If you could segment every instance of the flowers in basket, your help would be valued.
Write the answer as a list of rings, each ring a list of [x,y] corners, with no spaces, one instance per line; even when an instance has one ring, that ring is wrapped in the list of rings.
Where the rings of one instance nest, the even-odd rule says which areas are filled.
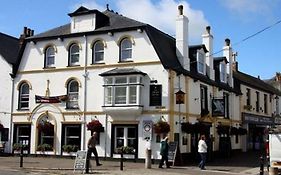
[[[153,125],[154,131],[154,132],[158,134],[165,133],[169,133],[170,131],[170,126],[167,122],[160,120],[158,122]]]
[[[93,120],[87,124],[87,130],[89,130],[93,132],[104,132],[104,128],[100,122],[98,121],[100,120]]]
[[[48,121],[44,120],[44,121],[39,122],[37,126],[38,130],[46,134],[48,133],[52,133],[54,130],[54,125]]]

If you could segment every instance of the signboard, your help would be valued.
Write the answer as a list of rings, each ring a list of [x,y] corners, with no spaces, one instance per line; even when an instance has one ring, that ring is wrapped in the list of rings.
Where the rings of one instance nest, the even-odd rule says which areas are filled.
[[[86,167],[87,151],[77,151],[76,156],[76,158],[74,164],[74,171],[79,170],[80,170],[84,171]]]
[[[272,117],[266,117],[257,115],[242,113],[243,119],[244,119],[243,122],[246,123],[261,124],[268,125],[272,125],[274,122],[274,118]]]
[[[177,142],[169,142],[169,147],[168,156],[168,160],[169,162],[173,162],[173,165],[175,163],[175,159],[177,150]]]
[[[150,85],[150,98],[149,105],[152,106],[162,106],[162,85]]]
[[[48,97],[41,96],[35,95],[35,102],[38,103],[61,103],[62,101],[66,101],[67,99],[67,95],[56,96]]]
[[[143,121],[143,139],[146,140],[151,140],[152,136],[152,132],[153,122],[149,120],[145,121]]]
[[[212,116],[225,116],[225,102],[224,98],[213,98],[212,101]]]

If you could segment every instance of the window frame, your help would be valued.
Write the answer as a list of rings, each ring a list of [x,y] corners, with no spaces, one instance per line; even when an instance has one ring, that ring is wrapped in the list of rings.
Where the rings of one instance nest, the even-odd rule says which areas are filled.
[[[96,41],[93,45],[92,50],[92,64],[101,63],[105,62],[104,61],[104,43],[100,40]],[[102,59],[100,60],[95,59],[97,58],[97,54],[101,54],[102,55]],[[102,47],[102,49],[98,50],[96,50],[96,48],[99,43]]]
[[[117,139],[122,139],[123,141],[123,146],[129,146],[129,140],[133,140],[134,145],[129,147],[133,147],[134,149],[134,153],[127,153],[130,154],[137,154],[138,146],[138,129],[137,125],[113,125],[113,136],[112,143],[113,153],[117,154],[116,153],[117,143]],[[129,129],[134,129],[135,131],[135,137],[128,137],[130,132],[129,133]],[[123,129],[123,136],[121,137],[117,137],[117,129]]]
[[[221,62],[219,66],[220,72],[220,81],[224,83],[228,82],[227,81],[227,76],[226,67],[226,63],[225,62]]]
[[[202,74],[205,75],[206,73],[206,64],[205,64],[206,62],[206,58],[205,53],[201,50],[197,50],[197,54],[196,58],[197,62],[197,72]],[[201,55],[203,60],[200,60],[200,55]],[[200,66],[204,67],[203,68],[203,70],[200,69]]]
[[[67,91],[68,101],[66,103],[66,109],[79,109],[79,82],[77,80],[73,79],[69,81],[67,85]],[[73,84],[71,83],[76,83],[77,87],[76,86],[77,91],[72,91],[74,92],[69,91],[71,90],[71,87],[69,87]],[[73,98],[77,97],[75,98],[77,99],[72,99],[72,95],[73,97]],[[70,105],[73,103],[74,103],[74,105]],[[77,105],[77,107],[73,107],[76,105]]]
[[[61,145],[63,148],[63,145],[74,145],[78,146],[78,150],[80,150],[81,146],[81,128],[81,124],[63,124],[62,127],[62,141]],[[80,130],[80,132],[77,132],[77,135],[67,136],[68,132],[67,132],[69,128],[75,128],[79,130]],[[78,140],[76,144],[69,144],[69,140],[66,139],[76,139]]]
[[[260,94],[257,90],[256,92],[256,112],[259,112],[260,110]]]
[[[119,52],[119,61],[121,62],[128,61],[132,60],[133,48],[132,50],[133,44],[130,38],[126,37],[124,38],[120,41]],[[124,46],[124,49],[123,46],[127,40],[129,44],[129,46],[127,47]],[[125,57],[125,52],[128,52],[129,53],[128,57]]]
[[[268,112],[268,95],[266,94],[264,94],[264,113],[267,114]]]
[[[251,104],[251,89],[250,88],[246,88],[246,105],[250,106]]]
[[[55,67],[55,48],[52,46],[50,46],[46,48],[45,51],[45,56],[44,67],[46,68]],[[53,63],[51,64],[48,63],[50,59],[53,59]],[[49,51],[51,49],[53,49],[53,54],[50,54]]]
[[[80,63],[80,48],[78,44],[76,43],[74,43],[70,45],[69,48],[69,66],[78,66]],[[78,52],[74,52],[73,54],[73,48],[75,46],[78,48]],[[74,62],[73,61],[73,60],[76,55],[78,55],[78,61]]]
[[[200,101],[201,111],[208,111],[208,90],[207,86],[204,85],[200,85]]]
[[[104,105],[107,106],[115,106],[134,105],[140,105],[141,96],[140,98],[141,89],[142,85],[143,87],[142,78],[140,75],[131,75],[127,76],[117,76],[105,77],[104,80]],[[123,92],[125,92],[122,97],[122,93],[118,96],[116,96],[118,92],[117,89],[120,89],[123,88]],[[118,103],[117,99],[118,97],[122,98],[123,98],[123,103]],[[135,81],[134,81],[130,78],[135,78]],[[123,79],[123,82],[120,80]],[[134,90],[131,89],[134,88]],[[120,82],[117,81],[119,80]]]
[[[25,82],[21,84],[19,90],[18,106],[18,109],[22,110],[26,110],[29,109],[30,95],[30,88],[28,83]],[[28,93],[24,94],[23,93],[23,87],[26,86],[27,86]],[[22,103],[26,103],[28,105],[25,107],[23,107]],[[26,101],[23,101],[22,98],[27,99]]]

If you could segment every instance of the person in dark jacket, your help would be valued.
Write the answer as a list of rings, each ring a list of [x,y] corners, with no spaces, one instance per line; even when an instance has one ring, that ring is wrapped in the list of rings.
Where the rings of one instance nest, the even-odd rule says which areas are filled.
[[[167,168],[170,168],[168,161],[168,152],[169,148],[168,141],[168,137],[166,136],[161,142],[160,152],[161,158],[160,165],[159,163],[159,168],[163,168],[164,162],[165,162]]]
[[[99,163],[99,159],[98,154],[96,148],[97,136],[97,132],[93,132],[93,134],[88,141],[88,145],[87,143],[88,147],[87,155],[86,164],[86,173],[89,173],[89,167],[90,161],[89,163],[91,156],[91,154],[94,153],[96,162],[96,166],[100,166],[103,165]]]

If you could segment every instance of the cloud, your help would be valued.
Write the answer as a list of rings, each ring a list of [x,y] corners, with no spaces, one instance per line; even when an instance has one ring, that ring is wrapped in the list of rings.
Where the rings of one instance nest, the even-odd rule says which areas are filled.
[[[220,3],[230,11],[233,13],[237,14],[244,17],[250,18],[256,16],[251,16],[254,15],[260,15],[264,16],[271,15],[272,13],[272,8],[274,8],[278,2],[278,0],[270,0],[272,1],[266,0],[219,0]]]
[[[141,22],[147,23],[173,36],[175,35],[175,22],[178,11],[177,8],[181,3],[184,7],[184,11],[185,15],[189,18],[189,33],[191,42],[193,41],[200,42],[202,33],[204,32],[205,28],[208,24],[208,22],[205,17],[203,12],[199,10],[192,9],[190,5],[186,1],[166,0],[152,1],[154,0],[138,0],[136,4],[135,0],[116,0],[110,2],[110,7],[115,7],[114,11],[116,11],[124,16],[137,20]],[[98,9],[102,11],[105,9],[104,5],[100,5],[97,1],[91,0],[84,0],[83,3],[77,4],[76,7],[83,5],[89,8],[94,8]]]
[[[201,40],[201,36],[205,28],[208,24],[207,20],[206,20],[202,11],[192,9],[189,4],[185,1],[177,2],[174,0],[160,0],[154,4],[151,0],[142,0],[137,3],[133,0],[120,0],[115,4],[120,11],[120,13],[126,16],[137,20],[143,22],[150,24],[163,31],[171,35],[175,35],[175,20],[178,12],[177,8],[181,3],[184,7],[184,11],[185,15],[189,18],[189,29],[190,39],[198,41],[198,39]]]

